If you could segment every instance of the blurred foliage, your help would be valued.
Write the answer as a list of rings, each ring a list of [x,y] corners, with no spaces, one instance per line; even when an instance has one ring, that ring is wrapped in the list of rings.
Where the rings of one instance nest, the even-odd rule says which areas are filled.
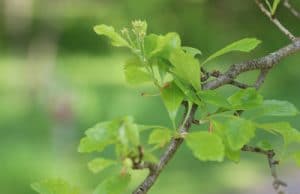
[[[231,42],[246,37],[256,37],[264,42],[250,55],[240,53],[223,57],[210,66],[225,69],[231,63],[268,53],[288,43],[287,39],[265,18],[252,1],[230,0],[154,0],[150,1],[132,0],[91,0],[87,1],[73,0],[28,0],[20,2],[15,0],[0,1],[0,143],[0,171],[0,187],[2,193],[11,194],[19,193],[28,194],[33,193],[29,184],[45,177],[61,177],[68,180],[74,185],[79,185],[85,193],[89,193],[105,176],[105,172],[99,175],[89,173],[86,164],[87,158],[93,157],[79,155],[76,149],[83,131],[97,122],[128,114],[134,116],[137,122],[151,124],[163,124],[170,126],[168,115],[159,99],[154,97],[140,97],[142,92],[152,92],[148,86],[141,87],[137,90],[125,84],[123,72],[123,61],[128,58],[126,52],[115,53],[105,38],[98,37],[91,28],[95,25],[102,23],[117,26],[119,30],[133,19],[144,19],[148,21],[151,32],[164,34],[170,31],[178,32],[182,37],[183,45],[199,48],[206,57]],[[194,193],[200,188],[203,193],[242,193],[254,186],[265,184],[271,188],[266,161],[259,156],[247,154],[249,158],[236,165],[229,162],[221,165],[214,163],[204,164],[191,157],[191,153],[182,149],[161,175],[151,194],[171,193],[175,194]],[[271,71],[262,90],[266,98],[273,98],[290,101],[300,108],[299,76],[300,70],[297,66],[299,54],[288,58]],[[279,6],[276,13],[294,34],[300,33],[299,22],[283,6]],[[240,80],[252,80],[257,72],[247,74]],[[299,118],[288,119],[296,127],[300,128]],[[288,173],[293,171],[293,166],[282,163]],[[137,184],[145,172],[134,176]],[[28,15],[24,10],[31,1],[31,8]],[[8,4],[15,6],[15,11],[7,10]],[[300,8],[300,1],[293,1],[294,6]],[[228,94],[229,86],[222,91]],[[182,180],[186,180],[186,184],[181,184]],[[183,185],[178,188],[171,185]]]

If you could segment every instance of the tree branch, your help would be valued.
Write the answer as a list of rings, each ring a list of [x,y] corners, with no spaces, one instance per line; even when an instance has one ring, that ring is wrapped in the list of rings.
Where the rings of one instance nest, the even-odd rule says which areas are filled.
[[[284,2],[284,6],[289,9],[292,14],[299,19],[300,19],[300,12],[299,12],[290,4],[289,0],[285,0]]]
[[[281,24],[279,20],[275,17],[264,7],[263,2],[262,4],[260,0],[255,0],[255,1],[257,5],[264,14],[269,18],[271,22],[277,26],[279,30],[283,33],[292,41],[294,41],[296,38],[288,29]]]
[[[151,168],[149,174],[146,178],[137,188],[133,193],[134,194],[146,194],[155,182],[163,169],[168,163],[174,155],[184,140],[184,139],[185,138],[182,137],[178,138],[173,138],[168,146],[166,150],[161,157],[159,163],[152,170]],[[179,128],[179,133],[183,135],[187,133],[192,124],[194,119],[194,115],[197,109],[197,105],[193,104],[190,112],[187,111],[187,107],[183,118],[185,118],[185,115],[188,114],[186,122],[182,122],[181,126]]]
[[[215,89],[229,83],[233,80],[239,75],[244,72],[260,69],[262,70],[265,69],[269,69],[271,68],[284,58],[299,51],[300,49],[300,39],[296,39],[294,42],[278,50],[263,57],[257,59],[251,60],[236,64],[231,65],[230,67],[225,73],[221,75],[217,78],[213,80],[206,82],[202,84],[202,88],[206,90],[209,89]]]
[[[247,152],[252,152],[262,154],[266,156],[267,156],[269,165],[271,172],[271,174],[274,180],[273,181],[273,187],[278,193],[279,194],[284,194],[280,187],[287,187],[287,184],[279,179],[277,174],[276,167],[279,163],[280,162],[274,159],[275,153],[273,150],[264,150],[260,148],[256,147],[248,146],[250,145],[246,145],[240,150]]]

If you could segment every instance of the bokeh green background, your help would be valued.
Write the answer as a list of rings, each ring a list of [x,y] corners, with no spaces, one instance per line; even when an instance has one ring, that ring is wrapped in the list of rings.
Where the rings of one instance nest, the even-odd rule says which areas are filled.
[[[79,140],[85,130],[97,122],[125,115],[133,115],[138,123],[170,125],[166,111],[158,97],[141,97],[140,93],[148,90],[149,86],[134,88],[125,83],[122,71],[123,61],[129,57],[126,50],[113,48],[105,38],[97,36],[92,29],[94,25],[103,23],[121,28],[130,25],[131,20],[144,19],[148,21],[149,32],[162,33],[173,31],[180,33],[183,44],[198,48],[202,51],[204,57],[233,41],[246,37],[256,37],[264,42],[251,54],[232,54],[221,58],[211,67],[224,69],[232,63],[264,55],[288,44],[289,40],[277,30],[257,8],[252,0],[105,0],[1,0],[0,5],[0,192],[7,194],[31,194],[30,183],[48,177],[60,177],[81,188],[83,194],[88,194],[108,173],[95,175],[88,171],[86,164],[92,155],[81,155],[76,151]],[[193,158],[184,145],[162,174],[150,194],[179,194],[186,193],[205,194],[273,193],[267,162],[264,157],[251,154],[243,154],[243,158],[238,165],[228,161],[221,163],[203,163]],[[300,72],[299,63],[300,55],[294,55],[284,60],[271,71],[262,90],[264,97],[290,101],[300,108],[299,76]],[[288,161],[282,163],[279,170],[282,177],[290,183],[290,188],[293,193],[299,193],[300,188],[297,184],[300,174],[294,163]],[[277,14],[294,34],[300,34],[300,23],[281,5]],[[283,118],[292,122],[296,128],[300,128],[299,116],[292,118]],[[243,80],[251,80],[255,73],[246,75]],[[291,1],[295,6],[300,8],[300,1]],[[233,90],[230,86],[222,92],[227,93]],[[141,180],[137,180],[132,185],[133,187]]]

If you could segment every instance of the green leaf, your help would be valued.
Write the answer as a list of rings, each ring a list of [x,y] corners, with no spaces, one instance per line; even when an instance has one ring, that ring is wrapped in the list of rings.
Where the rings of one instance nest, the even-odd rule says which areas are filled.
[[[97,173],[105,169],[106,168],[110,167],[111,165],[115,164],[115,161],[102,158],[96,158],[94,159],[88,163],[88,167],[93,173]]]
[[[126,193],[127,188],[130,182],[131,176],[128,174],[124,175],[120,175],[111,177],[105,180],[99,185],[97,187],[93,194],[122,194]]]
[[[104,142],[98,141],[92,138],[88,137],[84,137],[80,140],[80,144],[78,148],[78,152],[83,153],[88,153],[96,151],[100,151],[99,152],[103,151],[106,146],[110,144],[110,141]]]
[[[201,100],[202,100],[206,103],[208,103],[216,106],[219,107],[229,108],[230,106],[230,105],[225,97],[217,92],[218,91],[212,90],[202,90],[204,91],[200,91],[197,93]]]
[[[131,47],[128,42],[124,39],[123,40],[122,36],[117,33],[112,26],[108,26],[103,24],[102,25],[98,25],[94,27],[94,31],[99,35],[104,35],[111,39],[111,42],[113,46],[120,47],[126,47],[131,48]]]
[[[213,128],[213,131],[222,138],[223,143],[225,148],[225,156],[230,160],[237,163],[240,161],[240,150],[232,150],[232,149],[229,145],[227,137],[226,129],[224,125],[222,123],[215,120],[211,120]]]
[[[265,2],[268,7],[270,12],[272,12],[272,7],[269,1],[270,0],[265,0]]]
[[[153,162],[154,163],[158,163],[159,160],[158,159],[154,154],[147,150],[145,150],[144,153],[144,158],[143,156],[144,160],[144,161]]]
[[[175,125],[175,119],[179,108],[183,99],[184,99],[184,95],[178,87],[172,81],[169,85],[161,90],[161,96],[165,105],[167,109],[171,120],[173,124],[174,127]]]
[[[244,89],[237,92],[228,98],[228,101],[231,105],[233,109],[243,110],[257,107],[263,103],[263,97],[259,94],[258,93],[255,88],[246,88],[248,89]]]
[[[285,101],[273,100],[265,100],[262,105],[255,109],[252,114],[256,115],[257,117],[260,116],[294,116],[298,114],[299,112],[295,106],[289,102]]]
[[[159,147],[163,147],[170,141],[172,136],[171,135],[171,131],[169,129],[163,128],[165,129],[154,129],[151,133],[149,137],[148,143],[150,144],[154,144]]]
[[[199,104],[197,105],[204,104],[200,102],[200,100],[195,91],[191,85],[181,80],[177,77],[174,77],[174,82],[183,93],[187,99],[187,100],[197,104]]]
[[[259,141],[256,145],[258,147],[264,150],[269,150],[273,149],[273,146],[270,144],[271,143],[265,140],[261,140],[263,141]]]
[[[121,121],[118,131],[119,133],[118,138],[119,136],[119,139],[123,145],[123,146],[127,146],[131,144],[134,146],[138,146],[139,144],[139,132],[138,125],[137,125],[133,122],[133,118],[129,116],[122,118]]]
[[[213,54],[206,59],[202,64],[205,64],[213,59],[230,52],[234,51],[249,52],[254,49],[257,45],[261,43],[261,41],[256,39],[257,38],[245,38],[238,41],[234,42],[222,49]]]
[[[85,132],[86,136],[81,139],[80,144],[78,150],[80,152],[85,152],[102,151],[109,145],[114,144],[121,143],[124,150],[128,150],[129,146],[135,146],[139,145],[139,130],[137,125],[133,122],[133,118],[129,116],[124,117],[115,119],[110,121],[99,123]]]
[[[296,129],[292,127],[289,123],[285,122],[277,122],[273,123],[270,123],[258,124],[258,127],[266,130],[271,132],[275,132],[279,134],[283,137],[284,143],[286,146],[292,143],[300,143],[300,132]]]
[[[99,151],[99,152],[103,151],[106,147],[114,142],[115,130],[113,130],[111,122],[103,122],[97,124],[93,127],[89,129],[85,132],[86,136],[81,139],[80,144],[78,148],[78,151],[82,153],[87,152]]]
[[[147,57],[148,58],[160,56],[161,57],[168,59],[171,53],[175,50],[179,49],[181,45],[181,41],[179,36],[177,33],[171,32],[172,33],[168,33],[165,35],[159,35],[151,34],[145,37],[145,53]]]
[[[228,142],[229,145],[232,150],[239,150],[252,139],[255,135],[255,128],[256,130],[254,123],[248,120],[246,120],[242,118],[237,117],[233,117],[233,118],[227,120],[224,125],[225,130],[225,134],[227,138]]]
[[[174,66],[173,70],[176,75],[180,78],[189,83],[197,90],[201,90],[200,81],[200,65],[197,59],[195,59],[192,55],[181,50],[177,50],[172,53],[170,57],[170,61],[173,65]]]
[[[280,2],[280,0],[273,0],[273,2],[272,7],[269,1],[267,0],[265,0],[266,5],[268,6],[269,10],[271,13],[271,15],[274,15],[278,6]]]
[[[202,53],[199,49],[191,47],[182,47],[183,50],[188,53],[195,57],[197,55],[202,55]]]
[[[78,194],[80,193],[78,189],[78,188],[72,186],[68,183],[65,181],[61,179],[50,179],[46,180],[38,182],[31,184],[32,189],[41,194]]]
[[[211,133],[202,131],[200,132],[196,132],[188,134],[186,138],[187,145],[193,152],[195,157],[203,161],[219,161],[219,162],[223,161],[224,155],[224,146],[222,142],[222,140],[218,135]]]
[[[124,68],[125,78],[128,83],[134,85],[152,81],[152,78],[150,74],[145,69],[138,58],[131,58],[133,59],[129,59],[125,64]]]
[[[280,2],[280,0],[274,0],[273,2],[271,14],[274,15]]]

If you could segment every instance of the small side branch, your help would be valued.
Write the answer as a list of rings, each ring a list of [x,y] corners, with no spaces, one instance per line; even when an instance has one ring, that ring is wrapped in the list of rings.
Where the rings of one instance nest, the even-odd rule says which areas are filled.
[[[290,4],[289,0],[285,0],[284,2],[284,6],[288,9],[289,9],[292,14],[299,19],[300,19],[300,12],[299,12]]]
[[[296,38],[286,27],[281,24],[279,20],[275,17],[268,11],[260,0],[255,0],[255,1],[257,5],[264,14],[269,18],[272,23],[276,25],[278,29],[288,37],[291,41],[295,41],[296,39]]]
[[[254,85],[257,90],[259,90],[259,89],[264,82],[268,73],[269,69],[262,69],[260,72],[260,73]]]
[[[275,153],[273,150],[264,150],[260,148],[256,147],[248,146],[250,145],[244,145],[242,149],[240,150],[247,152],[252,152],[265,155],[267,157],[269,166],[271,171],[271,174],[274,180],[273,181],[273,187],[277,192],[279,194],[284,194],[284,193],[281,189],[281,187],[287,187],[287,184],[278,178],[277,172],[276,169],[276,165],[280,164],[279,163],[279,161],[274,159]]]
[[[168,163],[174,155],[184,140],[184,138],[173,138],[163,154],[160,159],[159,163],[156,165],[152,166],[148,163],[140,164],[143,166],[139,166],[137,167],[142,167],[137,169],[140,169],[145,167],[149,169],[150,171],[148,175],[142,183],[137,187],[135,191],[133,191],[133,194],[146,194],[153,185],[157,179],[164,168]],[[190,110],[189,114],[186,107],[186,112],[184,113],[183,118],[185,118],[185,115],[188,114],[187,117],[188,115],[186,122],[182,123],[178,130],[181,134],[184,134],[188,132],[194,120],[194,115],[197,109],[197,105],[193,104],[191,111]]]
[[[264,69],[270,69],[275,65],[281,60],[288,56],[297,52],[300,51],[300,39],[296,39],[294,42],[278,50],[263,57],[231,65],[227,71],[215,79],[210,81],[208,81],[202,84],[202,88],[205,90],[210,89],[215,89],[220,87],[226,84],[228,84],[233,80],[239,75],[244,72],[255,70]]]

